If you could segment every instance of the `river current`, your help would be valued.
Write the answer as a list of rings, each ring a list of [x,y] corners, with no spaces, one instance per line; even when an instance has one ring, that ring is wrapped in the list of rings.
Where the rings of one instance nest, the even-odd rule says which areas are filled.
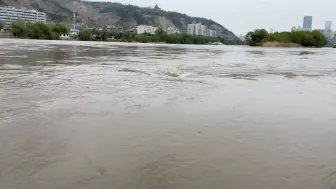
[[[254,48],[242,46],[211,46],[90,42],[15,40],[0,39],[0,189],[202,189],[336,189],[336,50],[329,48],[316,49],[304,48]]]

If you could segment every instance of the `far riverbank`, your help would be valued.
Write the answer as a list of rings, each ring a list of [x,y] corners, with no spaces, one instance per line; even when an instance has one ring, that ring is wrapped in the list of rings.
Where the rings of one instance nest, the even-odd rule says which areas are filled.
[[[314,47],[319,48],[323,47],[327,44],[327,40],[325,36],[320,32],[316,30],[312,31],[296,31],[286,32],[288,31],[282,32],[269,33],[264,29],[256,29],[256,30],[248,32],[248,33],[245,38],[248,45],[253,46],[279,47]]]

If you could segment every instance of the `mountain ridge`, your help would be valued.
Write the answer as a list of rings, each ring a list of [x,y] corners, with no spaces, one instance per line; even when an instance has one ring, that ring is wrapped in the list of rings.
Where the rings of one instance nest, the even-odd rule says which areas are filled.
[[[220,37],[226,38],[232,40],[240,40],[237,36],[220,24],[210,19],[199,17],[192,17],[182,13],[171,11],[165,11],[155,6],[155,8],[143,7],[132,5],[126,5],[114,2],[99,2],[75,0],[0,0],[0,6],[11,6],[19,8],[29,8],[44,12],[48,15],[48,20],[55,22],[63,22],[71,24],[73,19],[73,10],[76,10],[76,23],[77,23],[83,26],[94,27],[102,27],[110,25],[114,25],[126,29],[134,28],[138,25],[143,24],[150,25],[163,28],[172,27],[178,28],[182,32],[186,32],[187,28],[187,24],[194,22],[200,22],[209,28],[217,31]]]

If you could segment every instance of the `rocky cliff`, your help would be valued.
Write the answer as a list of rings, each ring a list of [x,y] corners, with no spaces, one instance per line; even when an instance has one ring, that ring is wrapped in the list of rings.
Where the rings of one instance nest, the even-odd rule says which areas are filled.
[[[73,10],[76,10],[76,22],[91,27],[103,27],[109,25],[114,25],[123,27],[125,30],[141,24],[156,26],[164,28],[169,27],[175,27],[184,33],[186,30],[187,24],[194,22],[200,22],[212,29],[218,31],[221,37],[225,37],[229,39],[239,39],[233,33],[214,21],[205,18],[195,17],[191,17],[181,13],[162,10],[156,6],[155,8],[147,8],[130,5],[124,5],[119,3],[105,2],[94,2],[75,0],[0,0],[0,6],[13,6],[19,8],[32,8],[47,13],[48,17],[48,20],[56,22],[64,22],[71,23],[73,19]]]

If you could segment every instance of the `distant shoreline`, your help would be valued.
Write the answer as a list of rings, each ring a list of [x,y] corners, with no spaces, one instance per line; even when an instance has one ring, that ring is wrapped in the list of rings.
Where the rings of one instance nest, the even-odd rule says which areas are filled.
[[[175,43],[159,42],[147,42],[129,41],[116,40],[102,41],[86,41],[75,39],[59,39],[55,40],[45,39],[37,39],[23,38],[19,38],[14,36],[10,34],[8,38],[6,33],[6,37],[5,35],[1,36],[0,34],[0,39],[8,39],[25,40],[35,40],[52,41],[68,41],[85,42],[96,42],[113,43],[132,43],[149,44],[175,44],[184,45],[180,43]],[[227,44],[220,43],[222,44],[216,43],[206,43],[204,44],[183,44],[186,45],[206,45],[223,46]]]
[[[312,31],[290,31],[292,32],[285,31],[281,32],[269,33],[264,29],[256,29],[256,30],[248,32],[245,37],[246,41],[247,44],[251,46],[275,47],[314,47],[319,48],[323,47],[328,43],[327,39],[321,32],[316,30]]]

